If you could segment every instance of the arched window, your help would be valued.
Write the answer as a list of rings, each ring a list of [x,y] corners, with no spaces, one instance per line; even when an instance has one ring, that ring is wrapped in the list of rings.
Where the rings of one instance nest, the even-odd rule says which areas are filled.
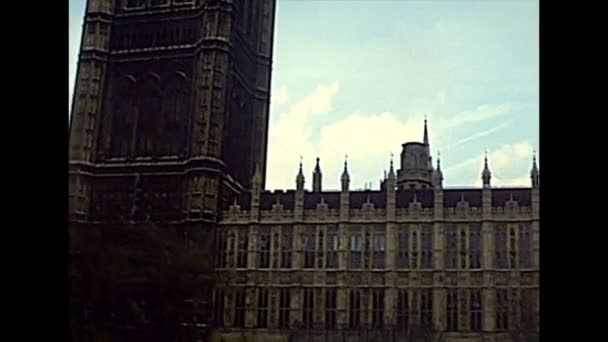
[[[157,155],[158,149],[155,145],[159,134],[160,105],[161,99],[159,85],[158,86],[159,78],[156,74],[148,74],[144,79],[138,93],[139,113],[137,122],[136,153],[137,156],[152,156]]]
[[[163,86],[163,98],[162,111],[163,115],[162,120],[162,139],[160,139],[162,154],[167,155],[178,155],[183,153],[185,148],[185,136],[186,120],[190,103],[188,95],[189,93],[188,88],[187,78],[182,72],[176,72],[167,79]]]
[[[113,98],[114,105],[112,119],[112,130],[110,146],[110,155],[114,157],[127,157],[130,153],[130,148],[133,137],[136,119],[137,119],[137,108],[134,100],[134,96],[136,84],[136,80],[131,76],[124,76],[118,80],[115,89]]]
[[[144,6],[146,0],[127,0],[123,3],[125,3],[125,8],[139,8]]]

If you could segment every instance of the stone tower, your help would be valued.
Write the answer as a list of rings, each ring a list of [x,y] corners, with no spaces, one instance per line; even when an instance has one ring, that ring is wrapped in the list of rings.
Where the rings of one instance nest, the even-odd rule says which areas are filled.
[[[259,164],[262,189],[265,176],[269,101],[275,0],[88,0],[85,17],[71,117],[69,149],[69,173],[70,217],[72,221],[101,223],[149,220],[187,227],[214,226],[220,206],[235,194],[250,189],[252,176]]]
[[[425,118],[424,125],[424,133],[423,142],[410,142],[402,144],[402,150],[400,158],[400,168],[397,173],[397,186],[400,188],[433,188],[433,169],[427,127],[427,122]]]

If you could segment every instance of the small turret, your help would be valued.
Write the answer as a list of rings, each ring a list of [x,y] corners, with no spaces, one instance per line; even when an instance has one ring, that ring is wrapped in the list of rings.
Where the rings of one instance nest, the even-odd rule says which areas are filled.
[[[303,173],[302,164],[302,157],[300,160],[299,168],[299,172],[296,178],[296,190],[299,192],[303,191],[304,189],[305,178]]]
[[[440,153],[438,153],[437,164],[437,168],[434,170],[433,175],[433,186],[438,189],[442,189],[443,175],[441,170],[440,159]]]
[[[342,172],[341,179],[341,188],[343,192],[347,192],[349,189],[350,178],[347,167],[347,156],[345,156],[344,167],[343,174]]]
[[[532,188],[537,189],[539,188],[539,172],[537,166],[536,155],[536,151],[534,151],[533,158],[533,165],[530,174],[532,186]]]
[[[483,186],[485,188],[490,188],[491,186],[491,173],[488,166],[487,151],[485,152],[484,161],[484,168],[482,172],[482,176]]]
[[[315,168],[313,172],[313,192],[321,192],[322,190],[322,174],[321,172],[319,162],[320,160],[317,156],[316,160],[316,164]]]

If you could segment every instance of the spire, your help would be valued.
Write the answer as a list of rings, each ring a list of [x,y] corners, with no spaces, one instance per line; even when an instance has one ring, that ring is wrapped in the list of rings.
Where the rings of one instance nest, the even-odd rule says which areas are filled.
[[[344,168],[343,172],[341,176],[342,191],[348,191],[349,186],[350,178],[347,167],[347,155],[345,155]]]
[[[532,186],[532,188],[536,188],[535,189],[539,187],[539,172],[537,166],[536,155],[536,151],[534,151],[533,154],[533,165],[530,174]]]
[[[255,173],[254,174],[252,178],[252,188],[256,191],[258,192],[261,191],[261,183],[262,181],[260,167],[259,163],[256,163]]]
[[[490,187],[491,173],[488,166],[487,151],[486,149],[484,159],[484,168],[482,174],[483,187],[485,188],[489,188]]]
[[[427,118],[425,114],[424,125],[424,135],[423,142],[425,145],[429,145],[428,135],[427,124]]]
[[[393,164],[393,154],[391,151],[390,156],[390,164],[388,178],[392,180],[396,179],[395,178],[395,174]]]
[[[441,172],[440,156],[440,151],[438,151],[437,162],[437,171],[440,172]]]
[[[433,185],[437,188],[441,188],[442,186],[443,177],[441,169],[440,158],[440,152],[438,152],[437,161],[437,168],[434,170],[433,175]]]
[[[304,178],[302,166],[302,156],[300,156],[299,172],[296,178],[296,187],[297,191],[303,191],[304,187],[305,178]]]
[[[313,192],[321,192],[322,176],[322,175],[319,164],[320,159],[317,156],[316,160],[316,164],[315,168],[313,172]]]

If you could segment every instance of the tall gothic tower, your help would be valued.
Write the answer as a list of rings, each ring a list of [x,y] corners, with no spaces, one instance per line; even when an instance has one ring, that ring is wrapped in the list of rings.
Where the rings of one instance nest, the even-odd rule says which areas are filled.
[[[88,0],[84,23],[77,76],[72,108],[69,149],[69,175],[70,219],[82,222],[114,222],[147,220],[189,226],[216,222],[221,201],[226,201],[234,194],[250,188],[250,180],[259,164],[263,187],[265,173],[275,0]]]

